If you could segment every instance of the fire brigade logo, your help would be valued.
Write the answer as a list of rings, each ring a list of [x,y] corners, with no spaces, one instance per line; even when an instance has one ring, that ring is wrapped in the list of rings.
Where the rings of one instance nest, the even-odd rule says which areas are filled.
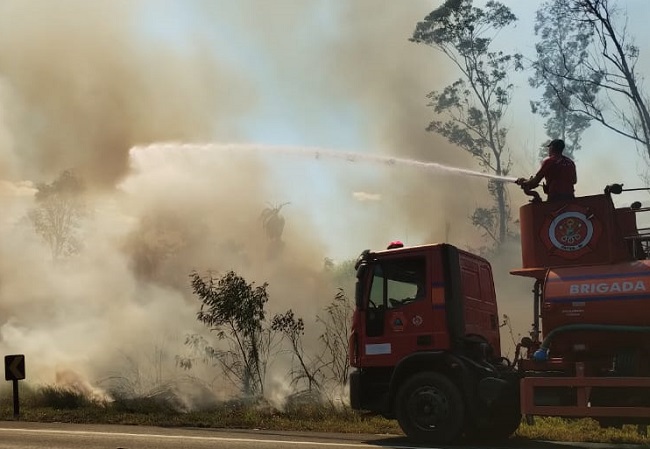
[[[600,225],[588,208],[580,207],[576,205],[569,205],[568,207],[564,207],[549,216],[541,230],[541,237],[547,247],[550,251],[564,258],[575,259],[592,250],[592,246],[596,243],[601,232]]]
[[[552,243],[555,247],[564,251],[577,251],[588,245],[593,236],[593,225],[583,213],[571,211],[563,213],[554,218],[549,227],[549,237]]]

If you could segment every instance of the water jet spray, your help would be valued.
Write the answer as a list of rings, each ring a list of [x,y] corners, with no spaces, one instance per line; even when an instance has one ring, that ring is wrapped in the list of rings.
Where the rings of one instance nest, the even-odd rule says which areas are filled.
[[[144,151],[189,150],[210,152],[217,151],[243,152],[247,151],[263,153],[268,152],[279,154],[293,155],[318,159],[322,158],[336,160],[343,160],[347,162],[363,162],[388,165],[396,165],[430,171],[444,172],[485,178],[501,182],[516,182],[517,178],[502,176],[461,168],[447,166],[439,163],[422,161],[413,159],[394,157],[318,148],[277,145],[273,145],[234,143],[189,143],[161,142],[131,148],[130,152],[132,156],[135,152]]]

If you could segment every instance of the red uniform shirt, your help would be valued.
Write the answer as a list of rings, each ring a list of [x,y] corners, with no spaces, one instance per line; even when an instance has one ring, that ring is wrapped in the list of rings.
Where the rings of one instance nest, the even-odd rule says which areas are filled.
[[[549,197],[557,195],[570,195],[574,194],[574,185],[577,181],[576,168],[574,162],[568,157],[561,155],[551,155],[543,160],[542,164],[536,176],[545,178],[547,186],[546,191]]]

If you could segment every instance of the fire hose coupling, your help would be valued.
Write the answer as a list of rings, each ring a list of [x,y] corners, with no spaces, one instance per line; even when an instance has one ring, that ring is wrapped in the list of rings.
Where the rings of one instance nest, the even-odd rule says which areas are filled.
[[[547,348],[541,348],[537,350],[536,350],[533,355],[532,357],[534,361],[541,362],[548,360],[549,349]]]
[[[601,324],[573,324],[559,327],[553,330],[546,336],[539,349],[534,353],[532,357],[534,361],[542,362],[548,360],[550,346],[553,338],[562,333],[586,331],[629,333],[650,333],[650,326],[609,325]]]
[[[524,178],[516,178],[513,182],[521,187],[521,188],[527,196],[531,196],[533,198],[529,201],[536,203],[542,201],[539,193],[534,190],[528,185],[528,181],[532,180],[533,176],[528,179]]]

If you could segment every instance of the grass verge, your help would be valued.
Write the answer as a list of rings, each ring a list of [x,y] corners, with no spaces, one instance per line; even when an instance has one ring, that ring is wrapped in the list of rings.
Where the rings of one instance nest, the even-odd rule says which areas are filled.
[[[262,407],[241,402],[227,402],[204,411],[181,412],[164,402],[151,398],[121,399],[108,403],[92,402],[80,394],[70,390],[54,387],[42,387],[35,390],[23,385],[21,391],[20,417],[21,421],[108,424],[144,425],[168,427],[197,427],[355,433],[403,435],[396,421],[359,413],[348,408],[335,408],[330,406],[313,404],[302,404],[280,411],[267,406]],[[570,420],[558,418],[537,418],[532,426],[523,422],[515,437],[533,440],[640,444],[650,449],[650,438],[639,434],[635,426],[625,426],[621,429],[601,428],[598,423],[590,419]],[[0,394],[0,420],[13,420],[11,390],[1,389]]]

